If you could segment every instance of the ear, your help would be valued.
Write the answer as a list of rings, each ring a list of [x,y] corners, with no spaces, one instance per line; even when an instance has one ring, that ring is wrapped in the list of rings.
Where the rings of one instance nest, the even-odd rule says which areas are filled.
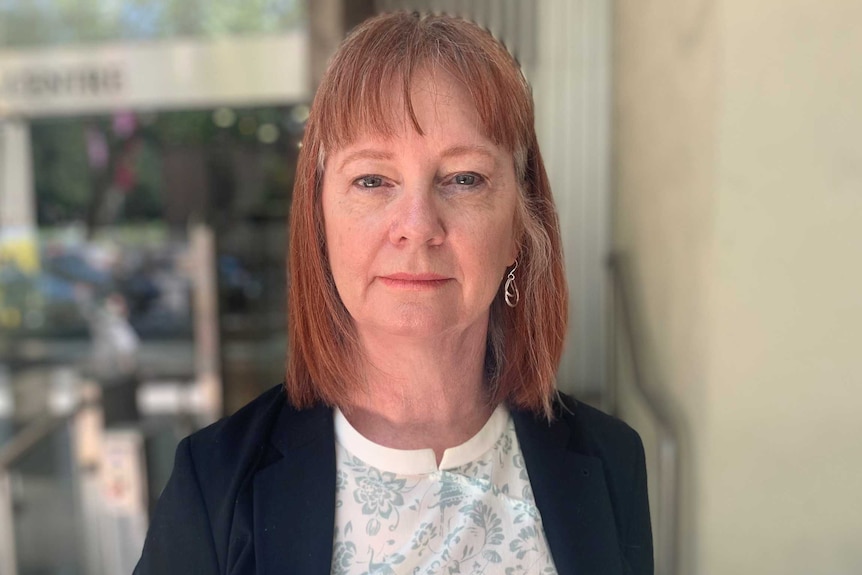
[[[522,249],[523,242],[522,241],[524,232],[522,230],[521,234],[521,238],[517,238],[513,237],[511,243],[508,258],[509,263],[507,264],[507,268],[512,267],[518,259]]]
[[[514,214],[513,231],[508,254],[508,258],[509,263],[506,268],[511,268],[518,259],[526,244],[527,235],[525,223],[521,220],[526,217],[525,208],[521,209],[521,205]]]
[[[512,242],[512,248],[509,253],[509,259],[508,257],[509,262],[506,266],[506,269],[512,267],[518,259],[519,250],[518,249],[518,245],[514,242]]]

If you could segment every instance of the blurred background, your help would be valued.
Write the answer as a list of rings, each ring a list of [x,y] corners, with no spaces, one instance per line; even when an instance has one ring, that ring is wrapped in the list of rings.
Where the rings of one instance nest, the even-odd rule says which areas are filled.
[[[632,423],[646,441],[658,574],[862,574],[862,417],[862,82],[862,4],[856,0],[643,0],[353,0],[0,0],[0,575],[107,575],[130,573],[140,553],[150,511],[171,470],[174,448],[181,437],[235,410],[284,377],[286,228],[296,156],[314,89],[329,56],[350,27],[378,12],[401,8],[464,15],[487,27],[517,56],[535,93],[538,133],[560,212],[572,310],[559,387]]]

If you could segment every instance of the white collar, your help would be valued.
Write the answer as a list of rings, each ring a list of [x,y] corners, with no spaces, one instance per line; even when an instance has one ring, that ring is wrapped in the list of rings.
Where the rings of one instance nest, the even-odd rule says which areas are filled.
[[[431,448],[408,450],[401,450],[380,445],[366,438],[357,431],[337,407],[334,411],[334,423],[336,440],[341,446],[364,462],[381,470],[403,475],[412,475],[429,474],[440,470],[457,468],[473,461],[492,448],[506,428],[509,418],[509,413],[505,405],[499,404],[483,427],[472,437],[463,443],[445,450],[438,469],[434,452]]]

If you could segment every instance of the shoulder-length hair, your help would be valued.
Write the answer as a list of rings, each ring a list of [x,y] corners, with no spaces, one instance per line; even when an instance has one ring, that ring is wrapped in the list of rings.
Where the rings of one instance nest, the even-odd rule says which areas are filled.
[[[298,160],[290,219],[288,311],[288,359],[286,389],[290,402],[300,409],[322,402],[334,406],[348,406],[354,392],[364,384],[360,367],[363,356],[352,319],[338,295],[329,264],[321,203],[321,189],[326,157],[368,131],[392,134],[404,116],[392,112],[393,88],[400,90],[404,112],[420,135],[422,131],[409,98],[416,70],[431,67],[448,72],[469,90],[487,138],[512,153],[520,190],[515,226],[519,245],[516,279],[522,296],[514,309],[504,305],[502,285],[491,307],[484,371],[491,401],[551,416],[551,405],[567,321],[567,290],[563,271],[559,225],[545,168],[538,148],[531,91],[516,61],[490,33],[467,21],[447,16],[422,16],[405,12],[380,15],[361,24],[344,40],[330,62],[314,98]]]

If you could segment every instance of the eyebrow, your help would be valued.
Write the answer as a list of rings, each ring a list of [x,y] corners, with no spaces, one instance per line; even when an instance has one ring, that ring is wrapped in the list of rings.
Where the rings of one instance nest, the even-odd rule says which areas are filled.
[[[386,151],[373,149],[362,149],[348,155],[341,163],[339,167],[339,171],[343,171],[346,166],[350,163],[361,159],[382,160],[392,160],[394,156],[392,153]]]
[[[391,160],[395,157],[393,153],[383,150],[369,148],[355,151],[346,156],[339,166],[339,171],[343,172],[346,166],[352,162],[359,160],[373,160],[386,161]],[[488,147],[477,144],[469,144],[465,145],[458,145],[448,148],[442,152],[441,157],[445,158],[449,158],[473,154],[485,156],[493,160],[496,159],[495,155]]]
[[[481,145],[457,145],[447,149],[441,154],[443,158],[448,158],[473,154],[483,155],[495,160],[495,154],[488,147]]]

